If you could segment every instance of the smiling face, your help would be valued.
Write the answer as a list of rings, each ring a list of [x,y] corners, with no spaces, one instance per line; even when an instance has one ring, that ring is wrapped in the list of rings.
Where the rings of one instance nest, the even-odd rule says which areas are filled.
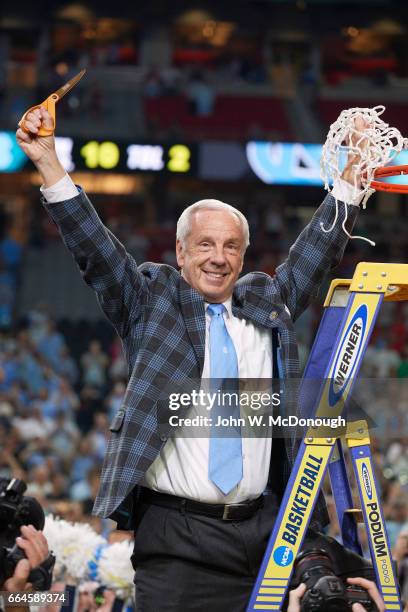
[[[177,239],[176,248],[177,262],[181,269],[183,278],[210,303],[221,303],[227,300],[232,294],[235,283],[242,269],[245,249],[245,241],[243,229],[239,220],[234,214],[224,210],[200,209],[192,214],[190,231],[183,244]]]

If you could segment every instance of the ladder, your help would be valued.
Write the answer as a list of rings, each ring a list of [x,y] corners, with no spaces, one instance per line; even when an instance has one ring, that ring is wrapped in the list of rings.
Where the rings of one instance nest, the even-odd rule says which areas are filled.
[[[352,508],[352,498],[341,441],[336,429],[309,428],[301,442],[297,457],[289,479],[246,612],[281,610],[288,590],[295,560],[303,542],[325,473],[328,467],[344,546],[362,555],[355,518],[362,516],[367,531],[371,555],[378,588],[384,600],[386,610],[402,610],[398,587],[371,457],[368,424],[364,419],[347,424],[344,438],[349,450],[358,487],[362,511]],[[408,264],[362,263],[357,265],[353,278],[349,280],[339,279],[332,282],[324,306],[324,312],[299,389],[299,405],[304,416],[338,418],[342,416],[356,379],[383,300],[400,301],[408,299]],[[311,380],[320,381],[318,392],[308,393],[308,384]]]

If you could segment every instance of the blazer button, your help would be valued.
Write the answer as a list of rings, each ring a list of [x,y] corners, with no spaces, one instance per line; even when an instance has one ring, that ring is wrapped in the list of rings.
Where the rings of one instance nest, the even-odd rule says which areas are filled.
[[[278,316],[278,312],[275,310],[271,312],[269,316],[270,320],[276,320],[276,319]]]
[[[167,441],[168,437],[167,435],[163,434],[160,435],[160,440],[163,441]]]

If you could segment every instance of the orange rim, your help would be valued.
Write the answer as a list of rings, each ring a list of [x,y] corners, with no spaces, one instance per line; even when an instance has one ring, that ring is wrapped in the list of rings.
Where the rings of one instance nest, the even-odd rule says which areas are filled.
[[[374,175],[376,179],[381,178],[385,178],[394,176],[407,175],[408,173],[408,165],[397,165],[393,166],[388,166],[380,168],[376,170]],[[371,187],[379,191],[385,191],[397,193],[408,193],[408,184],[387,183],[380,180],[373,180],[371,183]]]

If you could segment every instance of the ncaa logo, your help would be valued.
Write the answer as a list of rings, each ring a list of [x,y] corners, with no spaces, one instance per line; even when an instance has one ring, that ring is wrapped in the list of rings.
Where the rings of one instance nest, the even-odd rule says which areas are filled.
[[[274,550],[273,557],[276,564],[282,567],[286,567],[292,563],[294,556],[292,550],[287,546],[281,546]]]
[[[372,486],[369,472],[367,467],[365,463],[363,463],[361,469],[361,473],[364,486],[367,496],[370,501],[372,498]]]

